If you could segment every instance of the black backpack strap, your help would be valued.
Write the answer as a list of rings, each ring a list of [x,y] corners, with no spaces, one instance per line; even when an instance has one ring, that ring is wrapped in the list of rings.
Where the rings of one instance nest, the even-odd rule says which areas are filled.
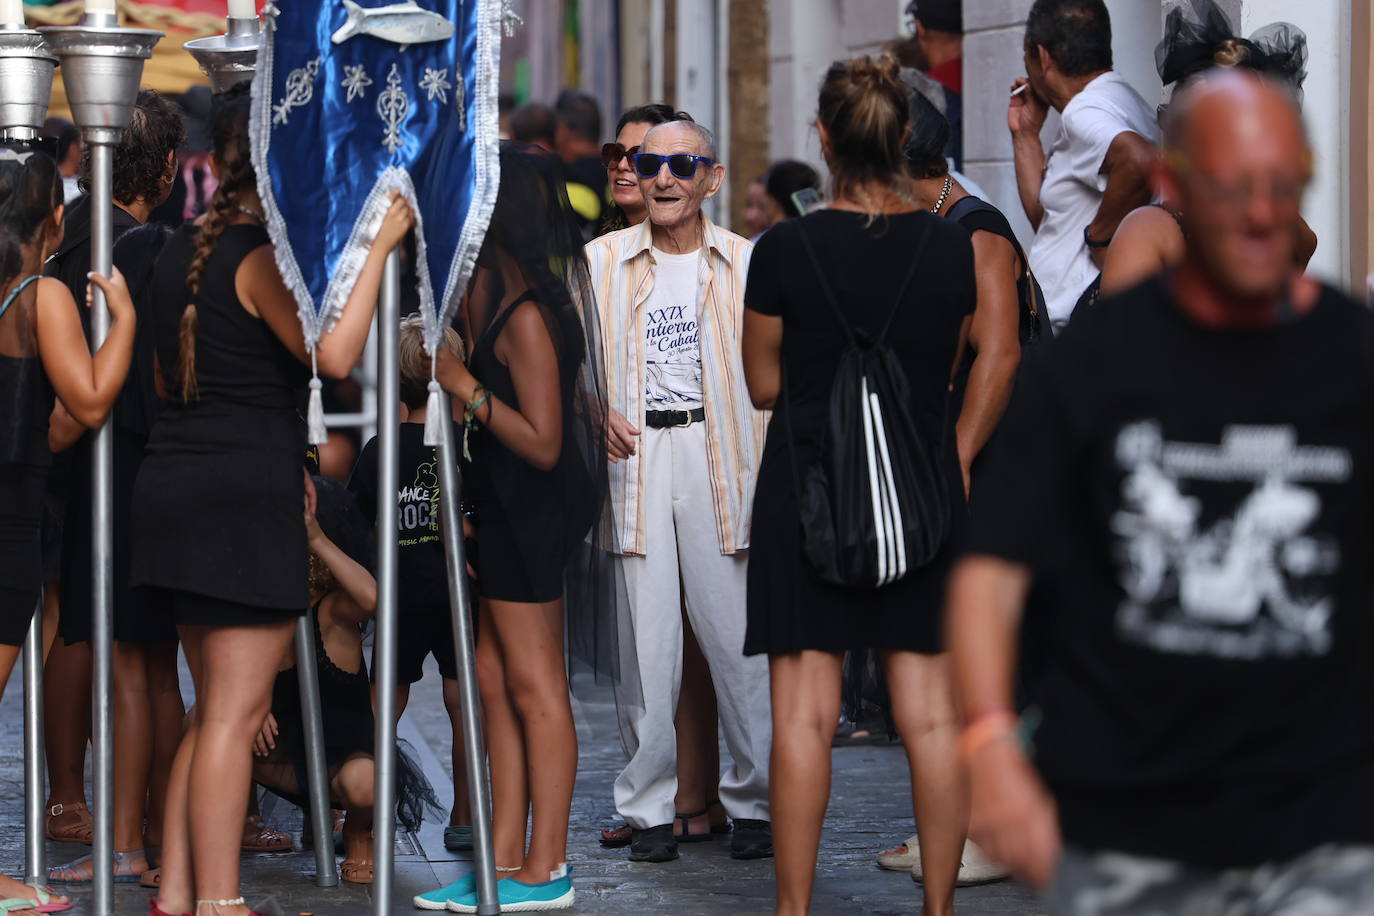
[[[847,339],[852,343],[855,336],[826,278],[807,233],[804,218],[797,222],[800,237],[819,282],[823,297],[829,305],[837,320],[843,328]],[[878,341],[883,340],[903,301],[920,261],[919,256],[927,240],[930,230],[930,223],[923,225],[921,235],[913,251],[907,272],[900,286],[892,307],[876,339]]]

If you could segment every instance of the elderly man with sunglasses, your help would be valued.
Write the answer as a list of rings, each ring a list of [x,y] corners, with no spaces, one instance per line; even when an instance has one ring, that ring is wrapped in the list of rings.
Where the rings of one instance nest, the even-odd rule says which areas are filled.
[[[614,515],[635,627],[635,648],[643,691],[643,706],[621,703],[620,728],[629,761],[613,787],[617,809],[633,830],[630,860],[658,862],[678,858],[673,820],[696,812],[676,812],[676,740],[673,722],[681,681],[684,607],[711,671],[731,765],[720,781],[720,799],[733,821],[732,856],[743,859],[772,855],[767,779],[771,741],[768,669],[763,657],[744,658],[746,569],[753,490],[765,432],[765,416],[753,408],[744,383],[739,344],[744,289],[752,248],[748,241],[714,225],[700,208],[719,191],[725,176],[709,131],[693,122],[673,121],[651,128],[632,161],[649,216],[640,224],[593,240],[586,248],[605,341],[611,414],[608,433]]]

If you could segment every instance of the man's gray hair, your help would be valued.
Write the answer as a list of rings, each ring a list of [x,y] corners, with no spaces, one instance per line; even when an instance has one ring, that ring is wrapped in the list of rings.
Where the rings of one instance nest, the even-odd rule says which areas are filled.
[[[698,123],[691,121],[675,120],[666,122],[654,126],[646,133],[644,139],[641,143],[641,147],[651,136],[660,131],[671,128],[685,129],[695,133],[705,151],[705,155],[718,162],[719,158],[714,135],[709,129]]]

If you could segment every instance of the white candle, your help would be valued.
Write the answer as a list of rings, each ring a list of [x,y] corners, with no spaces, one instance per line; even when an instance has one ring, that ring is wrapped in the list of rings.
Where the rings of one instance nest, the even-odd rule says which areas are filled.
[[[250,19],[256,18],[256,5],[255,0],[228,0],[228,14],[229,18]]]
[[[85,11],[88,14],[104,14],[113,16],[117,15],[116,0],[86,0]]]
[[[0,0],[0,26],[17,26],[22,27],[24,23],[23,6],[22,0]]]

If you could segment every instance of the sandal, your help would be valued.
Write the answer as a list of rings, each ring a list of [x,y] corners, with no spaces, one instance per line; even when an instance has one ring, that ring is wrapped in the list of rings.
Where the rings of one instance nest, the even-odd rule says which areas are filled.
[[[340,866],[340,874],[343,881],[353,884],[366,885],[372,884],[374,880],[374,867],[372,863],[355,862],[350,860],[345,860]]]
[[[84,802],[75,802],[70,804],[55,804],[50,806],[45,821],[45,835],[50,840],[91,845],[93,840],[93,822],[89,810]],[[55,819],[65,815],[76,815],[76,820],[60,826],[54,826]]]
[[[37,901],[26,898],[7,898],[0,901],[0,914],[20,911],[33,910],[37,910],[39,905]]]
[[[675,812],[675,820],[681,823],[681,833],[675,833],[675,838],[678,843],[697,843],[711,841],[717,835],[711,830],[700,833],[692,833],[690,829],[691,820],[707,815],[709,809],[703,809],[696,812],[684,814]]]
[[[93,855],[87,855],[65,864],[48,868],[48,880],[54,884],[90,884],[93,880],[94,874]],[[114,883],[123,884],[139,883],[142,873],[136,873],[131,870],[131,863],[139,859],[147,860],[142,849],[113,853],[114,872],[112,879]],[[82,867],[90,864],[89,870]]]
[[[265,823],[259,815],[254,814],[245,818],[241,849],[246,852],[261,853],[291,851],[293,844],[291,837],[283,832]]]
[[[718,824],[712,822],[711,829],[711,833],[718,835],[726,835],[731,833],[732,828],[724,809],[722,802],[718,798],[707,802],[707,810],[709,811],[713,808],[721,807],[723,818],[722,822]]]
[[[75,905],[69,901],[65,903],[56,903],[52,901],[59,895],[48,885],[27,885],[34,893],[37,905],[35,908],[41,913],[54,914],[68,911]]]
[[[160,888],[161,876],[161,867],[150,868],[141,875],[139,883],[141,887],[152,889]]]
[[[605,848],[622,848],[629,845],[632,839],[633,830],[628,824],[622,823],[615,827],[605,828],[600,831],[600,845]]]

